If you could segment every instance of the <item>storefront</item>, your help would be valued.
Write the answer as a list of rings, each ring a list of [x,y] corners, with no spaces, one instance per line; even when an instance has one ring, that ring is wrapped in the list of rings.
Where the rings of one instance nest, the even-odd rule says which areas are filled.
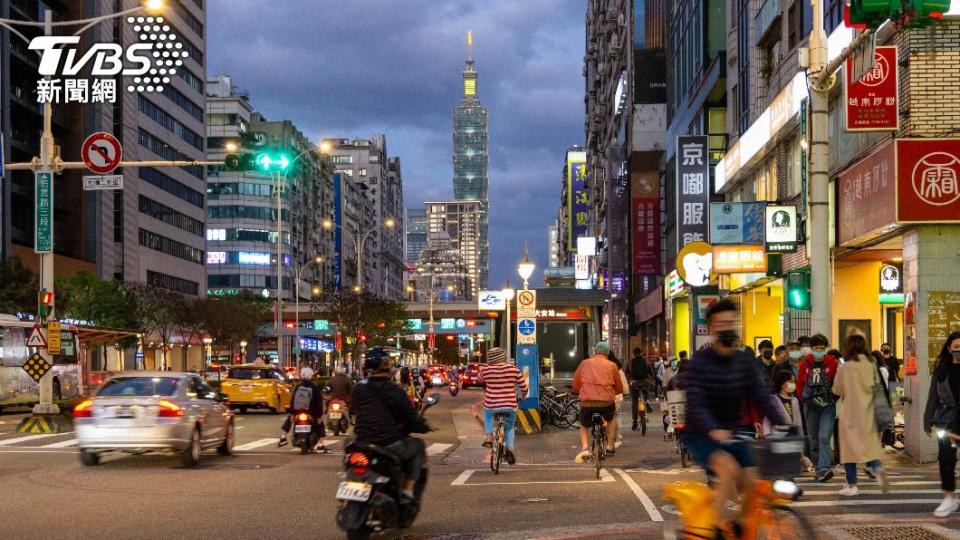
[[[689,305],[689,287],[679,276],[675,269],[668,276],[664,284],[665,309],[668,333],[667,338],[668,349],[667,354],[671,356],[678,356],[681,351],[691,352],[691,334],[690,329],[691,325]]]

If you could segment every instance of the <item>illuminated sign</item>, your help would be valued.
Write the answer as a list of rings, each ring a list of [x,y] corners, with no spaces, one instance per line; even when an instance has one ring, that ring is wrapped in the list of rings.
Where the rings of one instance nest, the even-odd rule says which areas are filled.
[[[476,94],[476,79],[468,78],[464,80],[464,93],[468,96],[472,96]]]
[[[415,341],[422,342],[427,340],[427,335],[422,333],[418,333],[413,336]]]
[[[743,273],[766,272],[767,268],[766,255],[762,245],[723,245],[721,246],[713,246],[713,271],[717,273]]]
[[[446,330],[456,329],[456,319],[450,318],[443,318],[440,322],[440,328]]]
[[[902,272],[902,265],[894,263],[885,263],[881,266],[880,273],[879,303],[884,304],[902,304],[904,301]]]
[[[222,241],[226,240],[226,229],[208,229],[206,232],[206,239],[212,241]]]
[[[585,185],[587,169],[586,162],[586,153],[582,151],[572,151],[567,153],[567,198],[569,221],[567,246],[574,246],[577,238],[588,235],[588,208],[589,196]]]
[[[314,320],[312,324],[314,330],[326,331],[330,329],[329,322],[328,320]]]
[[[333,352],[335,349],[335,344],[328,340],[324,340],[313,338],[300,338],[300,346],[301,350],[309,352]]]
[[[240,296],[240,289],[234,288],[215,288],[213,289],[207,289],[207,296],[219,297],[232,296]]]
[[[667,298],[672,298],[682,293],[685,289],[685,282],[680,277],[677,270],[672,270],[668,276],[665,283]]]
[[[240,264],[259,265],[271,265],[271,258],[270,254],[264,253],[240,252],[238,254],[238,260]]]
[[[795,252],[797,248],[797,210],[795,206],[767,206],[765,210],[765,233],[766,251],[771,252]]]
[[[421,330],[423,325],[422,319],[407,319],[407,329],[412,330]]]
[[[206,255],[206,264],[226,264],[226,252],[218,251],[208,251]]]
[[[483,290],[478,296],[478,309],[492,311],[503,311],[506,307],[506,299],[501,291]]]
[[[692,287],[702,287],[707,285],[712,281],[714,268],[714,256],[712,246],[706,242],[695,241],[688,244],[681,249],[677,256],[677,273],[680,278]]]

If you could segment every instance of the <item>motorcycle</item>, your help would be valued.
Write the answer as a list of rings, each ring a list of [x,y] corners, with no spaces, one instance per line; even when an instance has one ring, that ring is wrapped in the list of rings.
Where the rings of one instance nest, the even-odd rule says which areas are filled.
[[[318,444],[319,440],[319,435],[314,425],[315,421],[311,414],[307,411],[303,410],[293,412],[294,435],[293,433],[293,446],[300,448],[302,454],[306,454]]]
[[[332,399],[328,402],[326,415],[327,423],[327,428],[336,436],[347,433],[350,424],[349,419],[349,410],[346,403],[339,399]]]
[[[400,504],[400,491],[404,481],[401,461],[387,449],[373,445],[351,443],[345,448],[343,481],[339,484],[336,496],[339,506],[336,517],[338,527],[346,533],[348,540],[367,540],[371,534],[386,529],[405,529],[411,526],[419,513],[421,500],[427,479],[428,469],[424,467],[414,488],[414,500],[407,504]],[[439,394],[433,394],[424,400],[425,405],[420,414],[440,400]]]

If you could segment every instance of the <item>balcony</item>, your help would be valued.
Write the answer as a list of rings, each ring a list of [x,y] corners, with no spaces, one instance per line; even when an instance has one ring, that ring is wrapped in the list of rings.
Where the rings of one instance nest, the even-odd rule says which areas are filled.
[[[756,44],[761,47],[770,46],[781,38],[781,17],[783,10],[783,0],[766,0],[758,12],[755,18],[755,25],[757,33],[757,39]]]

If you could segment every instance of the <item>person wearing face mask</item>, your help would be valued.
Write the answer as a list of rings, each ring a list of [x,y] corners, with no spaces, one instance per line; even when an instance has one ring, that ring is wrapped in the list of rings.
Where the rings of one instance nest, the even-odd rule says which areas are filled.
[[[889,373],[889,382],[898,382],[901,380],[899,375],[901,363],[899,359],[894,355],[892,347],[889,343],[883,343],[880,350],[884,365],[885,365]]]
[[[774,354],[774,349],[773,342],[769,340],[762,340],[758,346],[759,353],[756,357],[757,362],[765,378],[768,383],[772,381],[774,369],[775,369]]]
[[[833,477],[833,452],[831,446],[831,439],[834,433],[836,418],[836,406],[832,388],[839,363],[834,356],[826,354],[828,342],[825,336],[818,334],[810,338],[810,354],[802,358],[797,377],[798,395],[803,405],[811,454],[816,466],[816,481],[825,482]]]
[[[796,395],[796,381],[794,375],[788,370],[780,370],[775,373],[771,389],[779,404],[783,407],[783,411],[791,421],[790,425],[796,429],[799,435],[804,435],[803,416],[801,407]],[[774,432],[774,426],[769,418],[764,418],[763,425],[764,436],[768,436]],[[801,459],[801,470],[807,470],[812,466],[812,462],[805,454]]]
[[[774,375],[781,371],[789,371],[795,378],[798,374],[799,366],[802,358],[800,349],[800,345],[798,341],[789,341],[783,348],[783,357],[779,359],[774,370]]]
[[[743,425],[743,405],[754,407],[776,426],[789,425],[790,421],[780,408],[775,405],[752,356],[739,350],[740,339],[737,333],[737,306],[728,299],[722,299],[709,308],[706,315],[709,330],[714,339],[712,346],[697,351],[684,374],[687,398],[685,441],[695,462],[715,475],[715,511],[722,524],[720,532],[734,538],[733,528],[728,511],[727,501],[734,498],[738,484],[746,491],[756,475],[755,462],[750,448],[744,441],[734,438],[734,432],[744,428],[753,429],[752,425]]]
[[[960,331],[954,331],[948,337],[936,359],[923,418],[924,429],[929,436],[938,436],[938,458],[941,487],[944,493],[944,499],[934,512],[935,517],[947,517],[960,507],[960,501],[955,495],[956,482],[955,473],[957,462],[957,446],[960,442],[960,426],[958,420],[958,397],[960,397]]]
[[[788,359],[788,351],[786,346],[780,345],[775,348],[774,353],[774,360],[775,364],[780,364]]]

